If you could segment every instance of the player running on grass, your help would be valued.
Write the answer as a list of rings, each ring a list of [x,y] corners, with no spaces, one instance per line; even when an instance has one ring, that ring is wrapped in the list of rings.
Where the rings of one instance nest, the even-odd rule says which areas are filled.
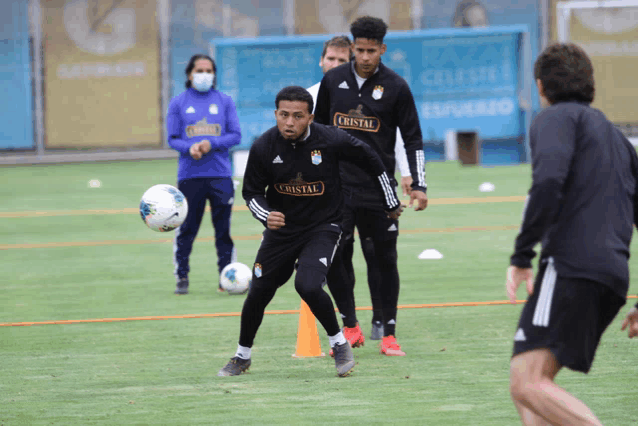
[[[536,61],[534,71],[538,91],[545,109],[535,118],[530,131],[530,142],[532,157],[532,182],[521,228],[507,274],[506,289],[511,300],[515,302],[516,290],[522,281],[526,281],[529,298],[523,309],[514,338],[513,356],[510,363],[510,393],[524,425],[601,425],[600,421],[584,403],[554,383],[554,378],[563,367],[588,373],[602,334],[625,303],[629,282],[628,259],[634,224],[638,224],[638,159],[635,148],[600,111],[590,107],[595,94],[593,67],[586,53],[575,44],[556,44],[546,48]],[[632,310],[623,324],[623,329],[630,325],[630,338],[638,333],[638,312]],[[542,243],[538,276],[534,283],[531,261],[535,256],[534,245]]]
[[[234,376],[245,372],[251,364],[251,349],[266,308],[280,286],[287,282],[298,263],[294,287],[326,331],[335,356],[335,363],[339,377],[348,375],[354,365],[354,358],[350,345],[340,330],[331,298],[323,289],[323,284],[341,236],[341,222],[343,214],[343,200],[339,170],[340,159],[346,158],[357,164],[376,181],[380,199],[379,203],[389,217],[398,218],[403,210],[381,160],[375,152],[364,143],[336,128],[313,123],[313,101],[310,93],[302,87],[292,86],[281,89],[276,98],[276,126],[266,132],[253,143],[248,158],[242,193],[245,200],[254,217],[266,226],[253,269],[253,280],[242,310],[239,342],[236,354],[219,372],[218,376]]]

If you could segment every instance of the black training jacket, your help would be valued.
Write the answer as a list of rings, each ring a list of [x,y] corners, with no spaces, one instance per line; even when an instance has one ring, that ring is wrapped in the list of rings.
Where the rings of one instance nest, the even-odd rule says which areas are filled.
[[[423,140],[416,108],[413,96],[406,81],[396,73],[381,63],[376,73],[367,79],[359,90],[354,72],[354,60],[327,72],[322,79],[317,98],[315,113],[315,122],[335,126],[342,129],[371,146],[380,156],[387,170],[393,175],[395,168],[395,155],[396,129],[399,128],[403,137],[411,174],[413,179],[412,188],[425,192],[427,187],[425,180],[425,166],[423,150]],[[343,163],[341,172],[344,185],[350,187],[371,187],[373,183],[368,175],[361,168]]]
[[[535,254],[534,247],[537,242],[542,242],[541,260],[552,257],[558,276],[590,279],[608,286],[623,298],[628,292],[629,273],[628,268],[629,248],[633,232],[633,224],[638,222],[638,198],[637,194],[638,160],[635,149],[616,127],[598,110],[583,103],[561,102],[545,109],[534,119],[530,132],[530,143],[532,158],[532,184],[524,212],[522,226],[515,243],[515,251],[511,258],[511,264],[521,267],[531,267],[531,261]]]
[[[383,201],[379,206],[389,211],[396,209],[400,203],[383,164],[377,154],[368,146],[345,132],[334,127],[313,123],[310,126],[310,134],[305,140],[294,143],[283,138],[276,127],[271,128],[255,141],[250,150],[243,182],[242,195],[254,217],[266,226],[267,215],[272,211],[284,212],[286,225],[276,232],[283,234],[292,234],[304,231],[325,223],[341,223],[343,208],[343,200],[339,167],[341,159],[347,159],[357,164],[377,182],[377,189]]]

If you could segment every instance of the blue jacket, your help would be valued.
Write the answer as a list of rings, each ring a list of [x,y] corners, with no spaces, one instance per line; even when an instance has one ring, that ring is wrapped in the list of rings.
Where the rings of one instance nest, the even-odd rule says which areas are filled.
[[[205,93],[189,88],[171,100],[168,110],[167,119],[167,132],[169,145],[180,153],[178,165],[178,181],[191,178],[222,177],[231,177],[232,173],[229,149],[241,142],[241,132],[235,105],[230,97],[216,90],[212,89]],[[198,160],[194,160],[189,153],[190,146],[205,139],[209,140],[211,144],[211,151]]]

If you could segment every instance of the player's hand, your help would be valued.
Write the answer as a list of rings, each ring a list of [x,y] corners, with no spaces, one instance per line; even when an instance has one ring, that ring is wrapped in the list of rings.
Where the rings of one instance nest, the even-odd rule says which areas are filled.
[[[285,216],[283,213],[275,211],[271,211],[273,212],[270,212],[267,218],[267,228],[273,230],[277,230],[284,226],[285,226]]]
[[[388,212],[388,218],[395,220],[398,219],[404,210],[405,209],[405,205],[404,204],[400,204],[397,208],[390,212]]]
[[[425,192],[418,190],[412,190],[410,194],[410,201],[408,207],[412,207],[416,199],[417,203],[414,210],[419,211],[424,210],[428,204],[428,200],[427,195]]]
[[[533,294],[534,280],[533,268],[520,268],[513,265],[507,269],[506,290],[511,303],[516,303],[516,293],[518,288],[523,281],[525,281],[528,294],[529,295]]]
[[[413,182],[413,180],[411,176],[406,176],[401,178],[400,186],[401,186],[403,194],[403,196],[409,196],[411,192],[411,185]]]
[[[210,152],[211,148],[211,144],[209,140],[203,139],[205,140],[200,141],[199,144],[199,148],[202,155],[202,156]]]
[[[623,322],[621,328],[624,331],[628,326],[628,337],[631,338],[638,336],[638,310],[635,306],[631,308]]]
[[[192,158],[196,160],[197,160],[201,159],[202,155],[201,150],[200,152],[199,143],[198,145],[197,143],[190,146],[189,152]]]

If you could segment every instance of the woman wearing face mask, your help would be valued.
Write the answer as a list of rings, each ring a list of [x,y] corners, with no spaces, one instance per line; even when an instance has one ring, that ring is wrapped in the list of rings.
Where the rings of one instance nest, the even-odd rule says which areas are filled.
[[[166,124],[169,145],[180,153],[177,173],[178,187],[187,199],[189,208],[186,220],[176,231],[174,243],[174,261],[177,284],[175,294],[187,294],[189,287],[188,275],[190,270],[189,259],[194,241],[201,223],[207,199],[210,203],[214,230],[219,272],[228,264],[235,261],[235,249],[230,233],[231,213],[234,197],[234,191],[229,148],[240,143],[241,135],[235,104],[231,98],[215,89],[215,79],[216,67],[214,60],[206,55],[197,54],[191,58],[185,70],[186,77],[186,90],[171,100],[168,111]]]

